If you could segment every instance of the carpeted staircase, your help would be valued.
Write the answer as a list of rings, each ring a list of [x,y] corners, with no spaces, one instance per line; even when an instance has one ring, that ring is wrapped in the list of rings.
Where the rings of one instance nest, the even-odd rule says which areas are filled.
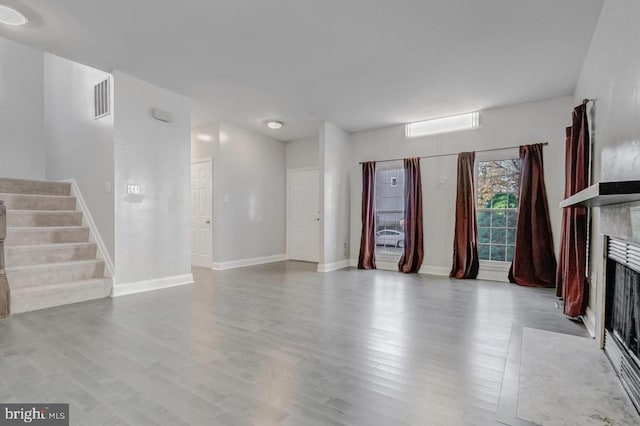
[[[111,293],[112,281],[104,275],[105,263],[96,258],[97,245],[90,241],[90,228],[83,225],[82,212],[76,210],[76,198],[71,195],[71,184],[67,183],[0,178],[0,200],[4,200],[7,210],[7,235],[5,243],[5,255],[6,273],[11,293],[11,314],[106,297]]]

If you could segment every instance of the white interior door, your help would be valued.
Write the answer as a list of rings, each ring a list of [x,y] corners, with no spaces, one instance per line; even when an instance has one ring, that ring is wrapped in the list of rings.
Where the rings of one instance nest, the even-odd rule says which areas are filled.
[[[288,214],[287,219],[288,251],[290,259],[314,262],[319,261],[319,187],[319,169],[296,169],[288,171]]]
[[[212,263],[212,168],[211,160],[206,161],[191,163],[191,259],[194,266],[210,267]]]

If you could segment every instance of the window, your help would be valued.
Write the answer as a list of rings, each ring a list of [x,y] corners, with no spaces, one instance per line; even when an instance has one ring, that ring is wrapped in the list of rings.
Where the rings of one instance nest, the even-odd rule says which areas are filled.
[[[410,138],[445,133],[463,130],[474,129],[479,127],[479,112],[473,112],[471,113],[463,114],[410,123],[405,126],[405,134],[406,138]]]
[[[477,176],[476,201],[479,244],[478,248],[480,260],[511,262],[513,258],[516,230],[518,201],[520,181],[520,159],[510,159],[487,161],[480,161],[476,163]]]
[[[377,169],[376,174],[376,254],[401,255],[404,247],[404,168]]]

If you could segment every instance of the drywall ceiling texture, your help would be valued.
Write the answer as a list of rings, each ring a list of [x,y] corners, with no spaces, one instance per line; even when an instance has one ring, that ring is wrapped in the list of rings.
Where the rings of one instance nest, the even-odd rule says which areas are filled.
[[[75,179],[94,220],[111,258],[114,259],[114,194],[113,190],[114,170],[113,114],[94,120],[94,85],[107,78],[111,78],[110,74],[49,54],[45,53],[44,68],[45,90],[44,94],[46,142],[46,178],[52,180]]]
[[[173,2],[114,0],[26,0],[20,4],[33,24],[21,30],[0,27],[0,34],[105,71],[118,70],[195,99],[194,124],[223,119],[285,141],[314,135],[320,122],[326,120],[350,132],[486,108],[573,94],[575,83],[602,5],[602,0],[538,0],[534,1],[488,0],[484,1],[452,0],[445,1],[407,0],[400,3],[384,0],[270,0],[188,0]],[[264,119],[279,118],[288,124],[274,133],[263,125]]]
[[[360,245],[362,176],[361,167],[357,162],[422,156],[509,147],[535,143],[550,142],[544,149],[545,179],[556,252],[559,248],[561,213],[558,204],[564,196],[564,169],[565,127],[570,119],[573,102],[571,96],[482,111],[478,129],[410,139],[405,139],[403,125],[351,134],[352,145],[351,214],[351,262],[357,261]],[[425,254],[422,271],[435,274],[448,275],[452,261],[457,173],[457,155],[421,159]],[[501,268],[481,266],[480,278],[507,281],[508,263]],[[485,160],[504,155],[504,150],[492,153],[478,153],[477,157]],[[510,153],[517,158],[519,149],[510,149]],[[389,163],[378,163],[379,168],[388,167]],[[397,261],[389,266],[395,269]],[[396,162],[397,166],[402,167],[402,162]]]
[[[45,153],[43,91],[44,93],[44,52],[0,37],[0,177],[36,179],[45,179]]]
[[[594,153],[593,181],[628,180],[640,180],[640,62],[640,28],[637,24],[637,18],[640,14],[640,2],[633,0],[609,0],[604,3],[603,9],[578,81],[574,102],[579,103],[584,98],[595,99],[591,112]],[[605,214],[604,209],[592,209],[593,214],[590,265],[590,298],[587,310],[587,319],[597,330],[596,335],[600,336],[601,316],[603,309],[603,294],[604,270],[602,262],[603,256],[603,239],[601,235],[601,215]],[[629,207],[621,206],[617,214],[629,217]]]
[[[114,133],[115,183],[115,249],[116,281],[114,291],[119,292],[118,287],[128,284],[160,280],[171,282],[190,275],[191,264],[190,253],[190,122],[191,104],[188,98],[116,71],[114,75],[114,98],[115,102]],[[172,113],[173,119],[170,123],[158,121],[151,116],[151,108],[158,108]],[[143,194],[137,195],[127,193],[127,184],[140,185]]]

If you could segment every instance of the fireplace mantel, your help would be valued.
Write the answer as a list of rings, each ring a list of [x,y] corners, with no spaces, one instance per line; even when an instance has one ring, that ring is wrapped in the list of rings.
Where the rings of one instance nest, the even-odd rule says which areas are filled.
[[[572,207],[575,206],[596,207],[635,202],[640,200],[640,180],[633,180],[631,181],[622,181],[600,182],[589,187],[560,202],[560,208]]]

